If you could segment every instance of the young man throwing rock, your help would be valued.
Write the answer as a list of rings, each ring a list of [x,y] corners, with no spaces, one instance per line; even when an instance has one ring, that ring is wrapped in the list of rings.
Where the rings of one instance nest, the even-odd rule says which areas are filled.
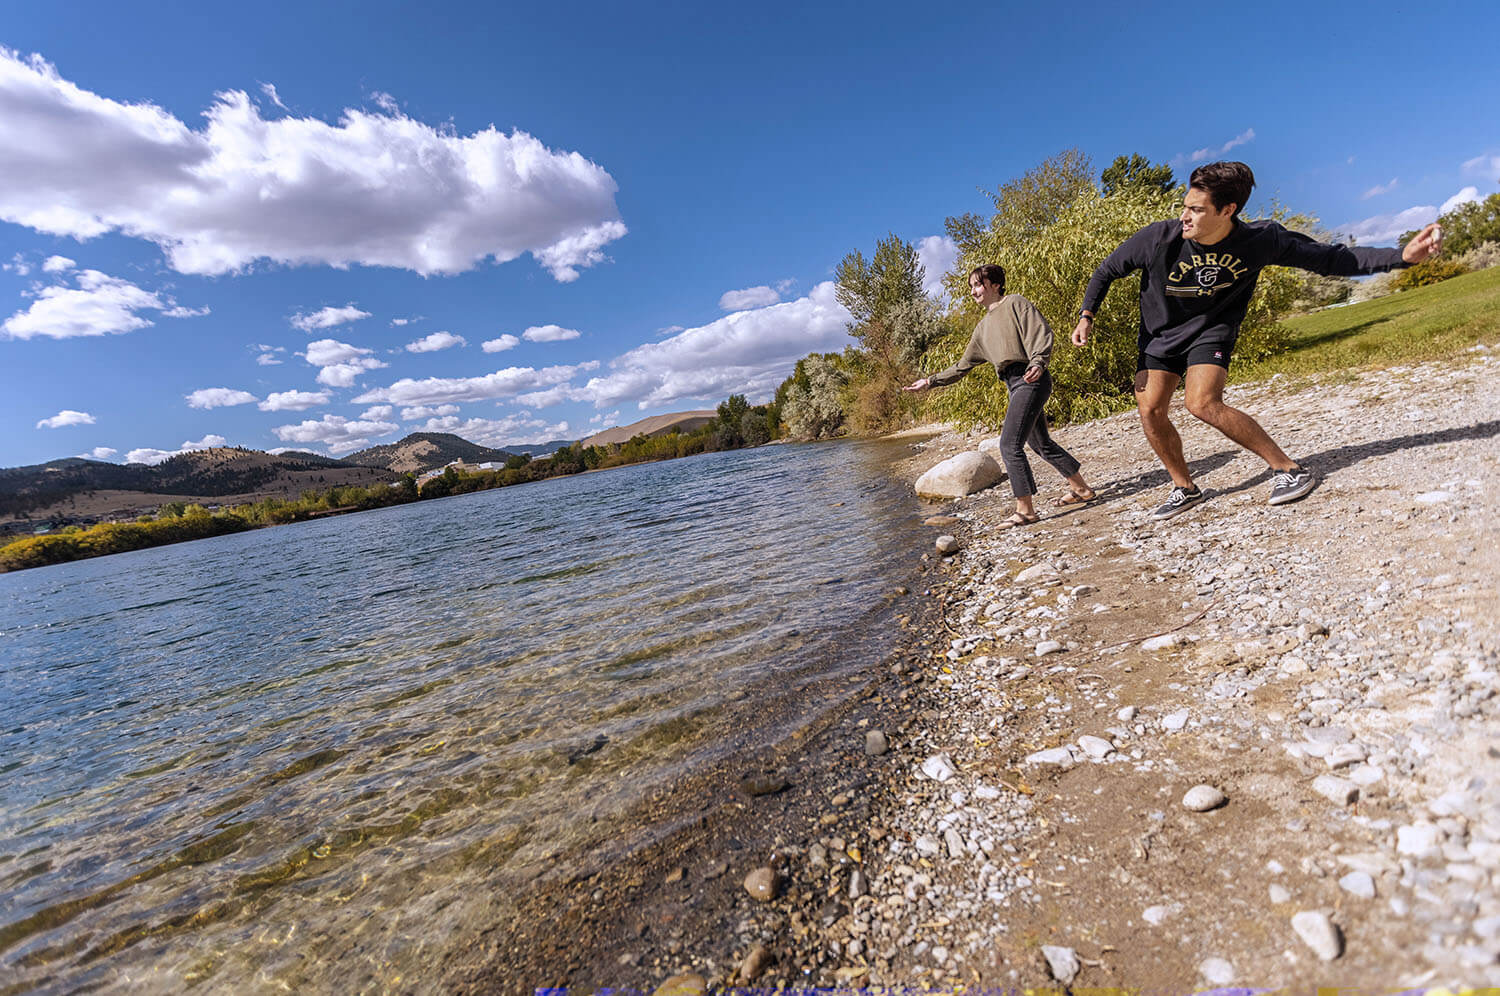
[[[1430,224],[1401,249],[1367,249],[1320,243],[1271,221],[1245,222],[1238,217],[1255,183],[1250,167],[1241,162],[1216,162],[1194,169],[1179,220],[1153,223],[1126,240],[1097,268],[1086,288],[1081,317],[1070,338],[1075,347],[1086,345],[1095,315],[1113,281],[1137,270],[1142,270],[1137,373],[1134,388],[1144,433],[1175,484],[1167,500],[1152,513],[1156,519],[1167,519],[1201,501],[1204,493],[1194,484],[1183,454],[1181,438],[1168,417],[1170,400],[1179,383],[1183,383],[1187,411],[1266,461],[1273,473],[1269,504],[1278,505],[1304,498],[1318,483],[1313,471],[1290,459],[1252,417],[1223,403],[1227,368],[1261,268],[1272,265],[1296,267],[1325,275],[1356,276],[1412,265],[1438,253],[1441,230]]]

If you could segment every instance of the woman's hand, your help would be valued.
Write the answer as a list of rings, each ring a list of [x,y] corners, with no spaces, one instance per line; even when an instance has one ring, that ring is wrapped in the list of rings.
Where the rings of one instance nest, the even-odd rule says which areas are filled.
[[[906,392],[919,392],[927,389],[931,386],[929,378],[922,378],[901,389]]]
[[[1023,375],[1023,381],[1027,383],[1034,383],[1038,381],[1042,375],[1044,368],[1037,366],[1030,366]]]

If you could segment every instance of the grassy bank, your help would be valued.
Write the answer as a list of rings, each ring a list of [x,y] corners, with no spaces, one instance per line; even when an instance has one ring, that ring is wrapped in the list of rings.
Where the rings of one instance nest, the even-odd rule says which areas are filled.
[[[1285,348],[1263,362],[1242,364],[1236,361],[1230,376],[1231,382],[1257,381],[1279,374],[1291,377],[1425,361],[1459,355],[1477,343],[1500,343],[1500,266],[1379,299],[1293,318],[1282,323],[1290,332]]]

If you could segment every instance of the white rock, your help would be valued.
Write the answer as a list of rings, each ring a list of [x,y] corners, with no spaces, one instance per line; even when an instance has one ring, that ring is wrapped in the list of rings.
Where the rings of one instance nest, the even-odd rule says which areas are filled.
[[[944,839],[951,859],[962,859],[966,854],[966,849],[961,835],[953,828],[949,827],[944,833]]]
[[[1350,766],[1364,761],[1367,755],[1365,750],[1357,744],[1347,743],[1332,747],[1323,759],[1330,769],[1337,769]]]
[[[1278,884],[1273,883],[1269,887],[1268,891],[1271,902],[1278,904],[1289,902],[1291,898],[1290,892],[1284,887]]]
[[[1070,984],[1080,970],[1080,962],[1074,950],[1070,948],[1050,945],[1043,945],[1041,950],[1048,964],[1049,970],[1054,979],[1065,985]]]
[[[1061,642],[1054,640],[1046,640],[1037,644],[1035,648],[1035,656],[1040,657],[1060,652],[1065,649]]]
[[[1064,746],[1037,751],[1027,756],[1025,762],[1031,764],[1071,765],[1073,761],[1072,755],[1068,748]]]
[[[1337,959],[1343,953],[1343,938],[1338,928],[1323,912],[1303,911],[1294,915],[1291,922],[1294,930],[1305,944],[1322,960],[1329,961]]]
[[[935,541],[935,548],[940,554],[947,555],[955,553],[959,550],[960,545],[955,536],[945,534],[937,537]]]
[[[1180,634],[1172,633],[1150,638],[1142,642],[1141,647],[1144,651],[1152,652],[1171,648],[1179,645],[1185,641]]]
[[[951,778],[957,773],[952,761],[947,753],[939,753],[924,760],[921,765],[921,771],[927,777],[938,782],[945,782]]]
[[[1423,857],[1436,854],[1439,850],[1443,837],[1441,829],[1435,825],[1428,823],[1418,823],[1397,828],[1397,853],[1414,857]]]
[[[1027,584],[1045,578],[1055,576],[1056,572],[1046,564],[1038,564],[1027,568],[1018,573],[1015,580],[1019,584]]]
[[[1438,490],[1420,494],[1415,497],[1416,501],[1423,504],[1439,504],[1450,500],[1455,496],[1448,491]]]
[[[1096,759],[1102,759],[1114,751],[1115,747],[1109,740],[1091,735],[1083,735],[1077,741],[1079,747],[1088,755]]]
[[[973,795],[976,800],[987,801],[992,801],[999,798],[1001,794],[1000,790],[994,787],[986,785],[979,785],[974,788]]]
[[[938,841],[933,838],[926,836],[918,836],[913,842],[914,846],[918,853],[926,857],[933,857],[939,854],[941,850],[941,846]]]
[[[1187,710],[1180,710],[1167,715],[1161,719],[1161,727],[1168,732],[1176,732],[1182,730],[1187,724],[1190,714]]]
[[[1340,805],[1350,805],[1359,798],[1359,786],[1351,781],[1332,775],[1319,775],[1312,783],[1313,789],[1321,795]]]
[[[1186,809],[1196,812],[1205,812],[1222,806],[1228,801],[1228,797],[1221,791],[1215,787],[1201,783],[1189,789],[1182,799],[1182,804]]]
[[[1351,894],[1362,898],[1371,899],[1377,894],[1372,876],[1363,871],[1352,871],[1338,879],[1340,887]]]
[[[1383,779],[1384,773],[1381,768],[1368,764],[1360,764],[1348,773],[1349,780],[1362,787],[1368,787],[1374,785]]]
[[[1147,923],[1153,926],[1159,926],[1169,918],[1175,911],[1174,907],[1169,905],[1154,905],[1142,911],[1142,919]]]
[[[1236,976],[1232,965],[1225,958],[1211,957],[1202,961],[1198,966],[1198,971],[1205,981],[1214,986],[1226,986],[1234,982]]]
[[[986,454],[997,460],[1001,459],[999,455],[1001,448],[1001,442],[999,437],[991,437],[980,442],[978,446],[978,451]]]
[[[1118,720],[1122,722],[1130,722],[1134,720],[1138,713],[1138,708],[1132,705],[1121,708],[1116,714]]]
[[[1000,464],[987,454],[974,451],[959,454],[941,462],[920,476],[915,484],[915,491],[921,497],[942,499],[963,497],[993,486],[1004,479],[1004,471]]]

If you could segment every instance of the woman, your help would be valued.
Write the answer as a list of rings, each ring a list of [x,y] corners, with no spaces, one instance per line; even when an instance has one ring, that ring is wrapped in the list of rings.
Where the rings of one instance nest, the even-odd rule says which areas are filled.
[[[959,362],[930,378],[921,378],[903,389],[914,392],[954,383],[983,362],[991,362],[1010,392],[1001,438],[1001,453],[1016,500],[1016,512],[1000,525],[1005,529],[1038,522],[1033,500],[1036,484],[1022,446],[1027,445],[1066,478],[1070,493],[1057,504],[1077,506],[1097,497],[1079,473],[1080,463],[1050,438],[1043,409],[1053,387],[1047,365],[1053,346],[1053,331],[1034,304],[1021,294],[1004,295],[1005,272],[997,263],[975,267],[968,278],[972,296],[986,310]]]

